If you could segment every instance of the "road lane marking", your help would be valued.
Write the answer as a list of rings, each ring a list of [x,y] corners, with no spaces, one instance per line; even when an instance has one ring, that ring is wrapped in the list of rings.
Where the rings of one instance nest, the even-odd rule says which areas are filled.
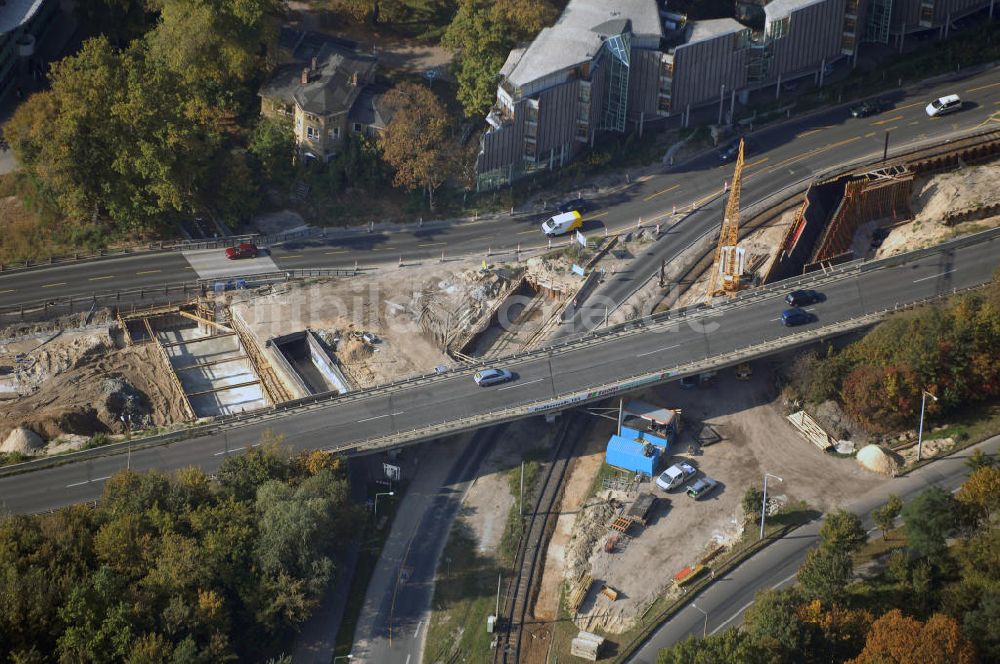
[[[154,270],[138,271],[134,274],[138,275],[151,274],[156,273],[160,273],[161,271],[160,269],[156,269]]]
[[[67,285],[66,282],[57,282],[59,283],[55,283],[45,284],[40,287],[42,288],[49,288],[54,287],[63,286]]]
[[[739,609],[738,609],[736,613],[718,626],[709,633],[710,635],[714,635],[725,627],[731,622],[741,615],[745,610],[751,606],[755,602],[752,600],[746,604]]]
[[[410,664],[411,654],[409,653],[408,652],[405,664]]]
[[[917,283],[947,275],[956,271],[958,268],[954,268],[938,274],[937,274],[926,277],[920,278],[913,281],[913,283]]]
[[[401,415],[405,413],[405,411],[400,411],[398,412],[385,414],[368,418],[366,418],[356,421],[359,423],[367,422],[392,416],[396,416]]]
[[[966,90],[965,93],[970,93],[985,89],[991,88],[993,87],[1000,86],[1000,82],[995,82]]]
[[[9,289],[5,290],[0,290],[0,294],[3,294],[16,292],[16,289]]]
[[[609,213],[606,211],[595,214],[587,216],[582,219],[583,221],[587,221],[599,218],[600,217],[605,216]],[[678,186],[680,185],[675,185]]]
[[[771,589],[774,590],[780,587],[797,576],[797,572],[790,575],[784,579],[771,586]]]
[[[500,388],[496,391],[501,391],[529,385],[543,381],[546,378],[539,378],[534,380],[526,382],[519,382],[513,385],[508,386]]]
[[[429,243],[419,244],[416,246],[420,247],[424,247],[443,246],[447,244],[446,242],[437,242],[435,243]]]
[[[523,231],[516,233],[519,235],[533,233],[537,233],[539,229],[528,229],[530,230]]]
[[[817,133],[829,128],[829,126],[825,126],[806,131],[795,135],[795,138],[803,138],[810,135]]]
[[[414,633],[414,639],[418,636],[420,629],[422,625],[422,621],[421,619],[418,623],[418,624]]]
[[[90,281],[104,280],[109,279],[114,277],[116,275],[106,275],[104,276],[94,277],[87,279]]]
[[[891,118],[886,119],[873,122],[870,124],[879,126],[903,119],[904,115],[899,115]]]
[[[898,125],[894,125],[889,127],[884,128],[885,133],[886,132],[889,132],[898,128]]]
[[[919,123],[918,119],[917,121],[912,121],[908,123],[910,127],[911,126],[914,126],[919,124]]]
[[[769,159],[768,157],[764,157],[760,159],[749,164],[745,164],[743,168],[748,169],[761,164],[768,161]]]
[[[907,105],[896,107],[892,110],[898,111],[906,109],[917,106],[921,106],[925,105],[923,101],[918,101],[920,102],[915,102]]]
[[[642,353],[635,356],[638,357],[642,357],[658,353],[663,351],[672,349],[676,348],[680,346],[680,344],[676,344],[671,346],[660,348],[655,350]]]
[[[112,476],[105,476],[103,477],[95,478],[88,480],[71,484],[66,485],[66,488],[71,488],[88,484],[94,482],[98,482],[106,480]]]
[[[325,252],[325,255],[337,255],[342,254],[349,253],[349,250],[338,250],[340,251]]]
[[[231,449],[226,449],[213,454],[215,456],[226,455],[234,453],[238,453],[246,449],[245,445]],[[248,447],[254,448],[259,447],[263,442],[259,442],[251,445]]]
[[[668,188],[655,193],[644,198],[644,201],[648,201],[661,195],[669,192],[679,188],[680,184],[676,184]]]
[[[873,131],[864,135],[864,138],[868,138],[872,137],[877,133]]]
[[[302,257],[301,253],[296,255],[291,255],[279,256],[279,258],[289,259],[296,258],[300,258]]]

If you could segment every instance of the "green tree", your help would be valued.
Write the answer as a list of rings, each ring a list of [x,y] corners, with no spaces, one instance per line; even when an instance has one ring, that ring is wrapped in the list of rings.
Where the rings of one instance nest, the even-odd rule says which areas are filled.
[[[743,496],[741,505],[744,518],[744,522],[755,522],[760,519],[763,500],[763,495],[760,489],[755,485],[751,485],[746,490]]]
[[[978,470],[984,467],[992,467],[996,466],[996,458],[992,455],[985,454],[982,449],[977,448],[965,462],[966,466],[972,471]]]
[[[971,473],[955,496],[958,502],[965,506],[983,523],[991,523],[991,518],[1000,508],[1000,467],[988,465],[979,468]]]
[[[434,210],[434,192],[455,170],[456,145],[449,135],[449,120],[446,110],[439,100],[426,86],[410,83],[402,83],[388,92],[384,99],[385,106],[393,112],[393,117],[382,136],[380,142],[385,160],[395,171],[394,184],[410,190],[422,188],[427,195],[430,208]]]
[[[290,123],[269,118],[262,115],[250,136],[248,148],[249,153],[256,161],[257,167],[265,182],[271,184],[287,184],[293,171],[292,164],[295,151],[294,134]]]
[[[800,620],[797,613],[804,599],[795,588],[761,590],[755,596],[754,603],[749,607],[744,615],[744,629],[756,645],[771,653],[774,662],[795,662],[797,654],[808,652],[815,646],[816,633],[812,626]]]
[[[798,581],[804,596],[809,599],[817,599],[827,606],[839,601],[846,595],[846,587],[850,580],[853,568],[850,556],[846,551],[821,546],[810,550],[798,573]]]
[[[958,510],[958,503],[950,493],[938,487],[933,487],[920,494],[902,509],[902,513],[909,545],[921,554],[938,563],[947,552],[946,539],[956,528],[956,514]]]
[[[454,18],[443,35],[442,45],[456,52],[455,76],[458,85],[457,96],[463,107],[466,117],[485,114],[495,99],[498,74],[514,41],[502,22],[497,20],[491,0],[462,0]]]
[[[724,662],[728,664],[769,664],[774,661],[766,650],[758,646],[744,633],[734,628],[702,639],[691,636],[669,648],[662,649],[658,655],[657,664],[718,664]]]
[[[882,506],[873,510],[871,515],[875,524],[882,532],[883,541],[887,538],[887,532],[893,528],[896,519],[901,512],[903,505],[901,498],[894,494],[890,494],[886,503]]]
[[[259,487],[271,480],[287,480],[289,471],[289,459],[280,449],[281,437],[265,436],[266,442],[260,446],[247,449],[243,454],[227,456],[217,472],[216,477],[223,489],[240,501],[254,499]]]
[[[820,547],[847,554],[854,553],[862,547],[867,539],[867,533],[863,527],[860,519],[855,513],[841,509],[826,515],[819,532]]]
[[[1000,661],[1000,589],[985,592],[974,608],[964,615],[963,622],[963,632],[976,646],[985,661]]]

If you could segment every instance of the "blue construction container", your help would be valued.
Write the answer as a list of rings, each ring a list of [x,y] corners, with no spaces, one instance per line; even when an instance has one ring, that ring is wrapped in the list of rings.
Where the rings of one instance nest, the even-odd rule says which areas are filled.
[[[654,445],[641,443],[622,436],[613,435],[609,440],[606,452],[606,462],[612,466],[636,473],[642,473],[650,477],[653,476],[658,465],[660,453],[660,449]]]
[[[646,442],[659,448],[661,454],[666,454],[669,447],[669,443],[668,439],[658,436],[652,434],[647,431],[641,431],[623,425],[621,428],[621,437],[641,442]]]

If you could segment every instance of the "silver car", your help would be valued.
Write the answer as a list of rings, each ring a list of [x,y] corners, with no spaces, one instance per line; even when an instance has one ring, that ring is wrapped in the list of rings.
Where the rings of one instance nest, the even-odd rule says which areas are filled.
[[[512,380],[513,376],[512,372],[506,369],[488,368],[479,371],[474,374],[474,381],[481,387],[485,387],[502,383]]]

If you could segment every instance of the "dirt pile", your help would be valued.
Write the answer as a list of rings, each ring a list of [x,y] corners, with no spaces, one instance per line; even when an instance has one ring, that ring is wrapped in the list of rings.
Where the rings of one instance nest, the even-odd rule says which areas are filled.
[[[877,445],[872,444],[864,447],[857,453],[856,458],[861,466],[871,471],[889,476],[893,476],[900,465],[894,453]]]
[[[572,538],[566,548],[565,579],[573,584],[585,573],[590,573],[590,560],[597,549],[601,546],[608,531],[607,525],[616,509],[610,499],[598,502],[593,502],[579,511]]]
[[[123,414],[131,418],[131,428],[136,429],[152,425],[163,426],[181,421],[185,418],[182,406],[183,396],[176,388],[152,346],[133,346],[124,349],[108,351],[96,355],[91,353],[68,368],[43,381],[33,393],[6,403],[0,418],[0,436],[22,425],[30,428],[49,440],[70,434],[89,436],[99,433],[122,433],[128,426],[119,419]]]
[[[19,427],[11,431],[0,446],[0,452],[7,453],[17,453],[25,455],[32,455],[38,452],[45,444],[42,438],[35,432],[25,427]]]
[[[959,235],[1000,225],[1000,216],[948,226],[940,222],[946,213],[960,210],[977,208],[1000,203],[1000,189],[995,185],[1000,178],[1000,160],[982,165],[972,166],[916,180],[914,184],[913,209],[915,216],[913,221],[893,228],[883,242],[876,255],[882,257],[930,246]]]

